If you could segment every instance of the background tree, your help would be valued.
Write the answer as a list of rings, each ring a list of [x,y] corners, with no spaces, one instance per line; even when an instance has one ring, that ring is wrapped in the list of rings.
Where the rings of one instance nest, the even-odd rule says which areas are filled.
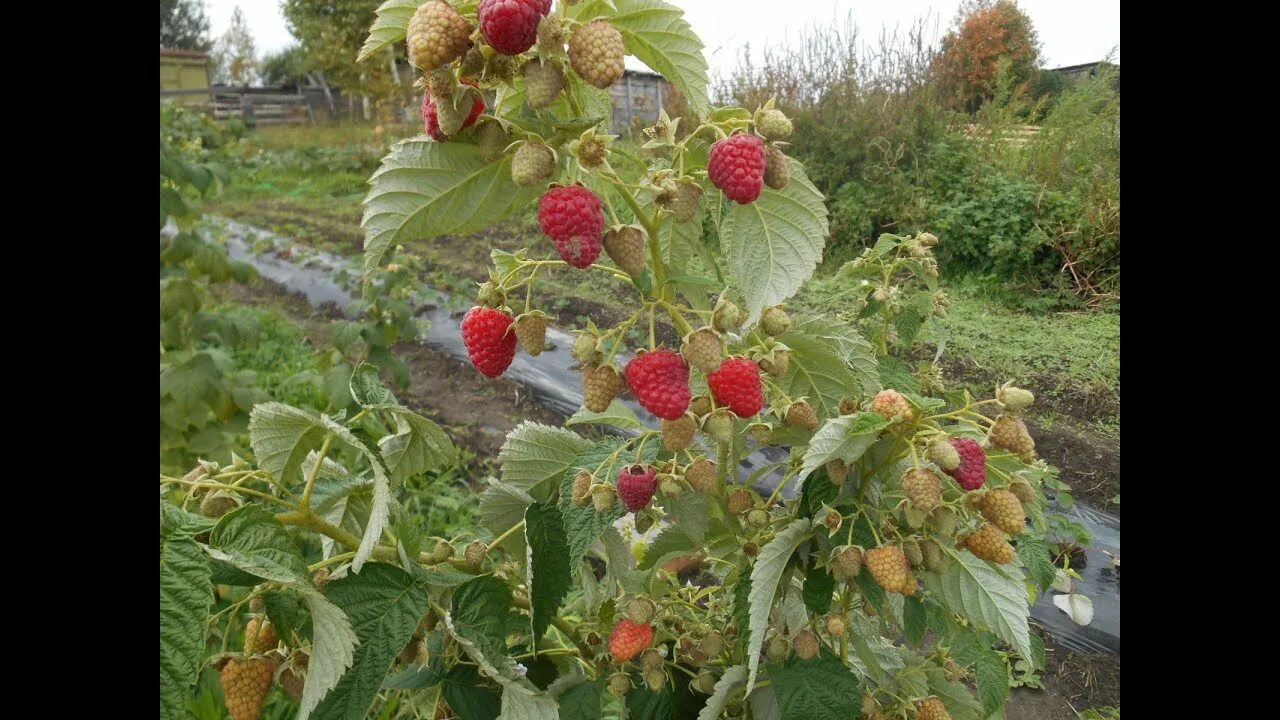
[[[294,86],[304,82],[308,74],[306,67],[306,56],[301,46],[297,44],[293,44],[277,52],[265,55],[262,60],[261,67],[261,77],[264,85],[273,86]]]
[[[316,73],[321,81],[342,88],[347,96],[363,95],[374,102],[374,113],[380,117],[386,115],[391,104],[408,102],[409,98],[402,96],[415,77],[402,42],[389,47],[387,61],[357,63],[356,58],[366,38],[366,30],[373,21],[381,0],[283,0],[282,9],[292,35],[299,40],[304,58],[302,70]]]
[[[942,49],[935,62],[935,69],[940,83],[955,106],[973,112],[997,93],[1003,60],[1008,79],[1017,87],[1033,79],[1039,60],[1039,43],[1030,19],[1012,0],[974,0],[962,4],[954,29],[943,38]]]
[[[230,25],[215,45],[214,56],[214,81],[235,85],[248,85],[258,80],[259,62],[253,37],[246,20],[241,9],[238,5],[233,12]]]
[[[209,37],[210,25],[201,0],[160,0],[160,47],[164,48],[209,51],[211,44]]]

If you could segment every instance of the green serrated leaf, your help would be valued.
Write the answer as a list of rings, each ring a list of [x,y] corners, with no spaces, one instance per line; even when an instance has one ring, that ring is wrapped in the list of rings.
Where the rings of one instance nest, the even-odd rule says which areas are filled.
[[[820,510],[823,504],[830,504],[836,499],[840,491],[840,487],[833,484],[824,468],[819,468],[811,475],[804,482],[798,507],[801,515],[811,517]]]
[[[396,433],[381,438],[377,443],[389,471],[391,479],[397,486],[416,474],[443,466],[454,461],[457,451],[447,434],[434,422],[407,410],[395,411]]]
[[[683,528],[673,524],[662,530],[656,537],[646,551],[643,559],[638,565],[638,569],[646,570],[659,566],[676,557],[691,554],[701,547],[700,543],[690,536]]]
[[[366,277],[379,266],[388,248],[398,243],[447,235],[459,235],[474,232],[528,207],[537,194],[537,189],[517,186],[511,179],[509,154],[494,163],[487,163],[476,146],[457,142],[437,143],[423,135],[397,142],[370,180],[371,188],[364,201],[365,209],[361,224],[365,234],[364,269]]]
[[[525,538],[529,548],[527,574],[527,581],[530,589],[531,617],[533,636],[532,643],[536,645],[557,613],[561,603],[572,585],[570,569],[570,552],[560,511],[555,505],[533,504],[528,506],[525,513]]]
[[[835,583],[834,578],[825,567],[819,567],[815,564],[809,568],[805,578],[803,594],[804,603],[808,611],[816,616],[824,614],[830,609]]]
[[[399,403],[392,392],[384,386],[379,377],[377,366],[366,362],[362,362],[353,370],[349,383],[349,389],[351,396],[363,407]]]
[[[979,720],[985,716],[980,705],[974,698],[971,692],[962,684],[948,680],[943,670],[936,667],[926,669],[929,691],[940,699],[946,707],[953,720]]]
[[[361,541],[351,562],[352,572],[359,573],[365,563],[371,556],[389,520],[391,498],[390,481],[390,472],[379,449],[362,429],[351,430],[327,417],[321,417],[325,427],[344,442],[361,452],[369,462],[374,476],[374,481],[370,511]]]
[[[312,636],[311,620],[308,610],[305,595],[290,589],[279,591],[270,591],[262,594],[267,616],[275,627],[279,636],[288,646],[298,646],[299,644],[295,639],[310,640]]]
[[[748,670],[747,691],[748,695],[754,687],[760,659],[757,651],[762,645],[768,625],[769,617],[783,572],[790,558],[800,544],[809,538],[814,523],[808,519],[798,519],[793,521],[761,549],[751,572],[751,587],[749,595]]]
[[[306,720],[321,701],[336,685],[353,662],[357,637],[345,613],[323,595],[312,588],[303,589],[311,613],[313,632],[313,644],[308,663],[308,670],[298,716],[298,720]]]
[[[457,665],[446,675],[442,684],[442,693],[450,708],[464,720],[496,720],[501,710],[501,693],[489,686],[482,685],[483,681],[474,667],[463,665]]]
[[[526,420],[509,433],[499,453],[503,481],[514,487],[526,490],[536,501],[544,501],[549,498],[553,490],[552,483],[563,479],[564,474],[579,455],[591,447],[591,442],[569,430],[543,425]]]
[[[746,668],[741,665],[735,665],[725,670],[714,686],[714,691],[698,715],[698,720],[719,720],[733,690],[744,682],[746,678]]]
[[[808,180],[800,163],[791,158],[791,180],[783,190],[765,189],[755,202],[744,205],[728,202],[720,226],[721,255],[726,259],[729,284],[742,295],[743,308],[747,311],[746,328],[756,323],[765,307],[778,304],[791,297],[812,274],[821,256],[828,229],[827,211],[822,194]]]
[[[297,472],[303,460],[310,451],[318,449],[323,441],[325,430],[319,417],[312,413],[277,402],[271,402],[255,406],[250,415],[249,432],[251,445],[261,468],[270,472],[282,482],[291,483],[298,480]]]
[[[210,555],[258,578],[280,582],[310,585],[310,572],[295,542],[286,529],[271,512],[259,505],[246,505],[223,516],[211,533],[208,551]]]
[[[454,590],[451,600],[450,613],[445,617],[450,630],[469,655],[487,674],[495,679],[511,680],[517,677],[514,661],[509,657],[505,639],[515,620],[511,590],[506,583],[492,575],[482,575],[463,583]]]
[[[922,601],[916,596],[904,598],[903,621],[904,634],[909,643],[916,646],[921,646],[927,627],[926,610]]]
[[[579,409],[575,414],[565,421],[566,426],[593,424],[600,424],[625,429],[640,429],[644,427],[633,410],[620,399],[615,399],[604,412],[599,413],[591,412],[584,407]]]
[[[357,62],[364,62],[381,50],[393,44],[406,39],[408,24],[419,4],[418,0],[388,0],[377,8],[376,16],[368,37],[359,51]]]
[[[163,720],[179,720],[185,718],[185,702],[196,682],[200,665],[205,649],[205,628],[213,595],[210,568],[206,557],[177,513],[182,513],[177,507],[161,502],[160,566],[160,713]]]
[[[598,720],[601,716],[601,700],[603,689],[603,682],[586,682],[584,676],[562,676],[556,683],[563,681],[567,678],[581,678],[582,680],[572,687],[556,693],[552,691],[558,690],[555,683],[548,689],[548,693],[557,696],[559,705],[559,714],[560,720]]]
[[[879,390],[878,366],[873,347],[852,325],[825,318],[817,318],[800,323],[779,339],[789,348],[792,370],[778,380],[779,385],[789,397],[807,397],[822,418],[838,416],[840,400],[873,394]]]
[[[1025,533],[1016,540],[1016,552],[1026,566],[1041,592],[1046,592],[1050,589],[1057,570],[1053,562],[1048,549],[1042,538]]]
[[[351,574],[329,583],[325,589],[326,597],[344,612],[349,619],[359,641],[353,664],[315,710],[313,717],[323,720],[359,720],[365,717],[397,655],[410,641],[421,619],[430,608],[426,590],[413,576],[394,566],[381,563],[368,563],[359,574]]]
[[[994,633],[1011,646],[1024,658],[1031,658],[1027,599],[1020,580],[1015,580],[989,563],[976,557],[966,550],[962,551],[943,545],[943,549],[950,560],[942,573],[927,573],[924,577],[927,586],[953,612]]]
[[[841,416],[829,419],[818,429],[805,452],[800,478],[803,478],[832,459],[838,458],[850,464],[854,462],[876,442],[881,432],[890,422],[876,413],[862,412],[856,414]]]
[[[824,647],[818,657],[802,660],[793,656],[785,666],[769,665],[769,672],[782,720],[843,720],[857,716],[861,710],[862,694],[857,677],[843,664],[839,658]]]

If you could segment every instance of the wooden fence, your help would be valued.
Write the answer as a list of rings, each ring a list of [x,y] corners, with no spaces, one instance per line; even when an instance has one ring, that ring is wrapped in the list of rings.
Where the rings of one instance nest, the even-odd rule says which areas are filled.
[[[1020,146],[1025,145],[1032,141],[1040,131],[1040,126],[1030,125],[1004,127],[998,131],[997,136],[1004,143]],[[969,124],[964,127],[965,134],[972,139],[979,140],[988,140],[991,136],[991,131],[978,124]]]

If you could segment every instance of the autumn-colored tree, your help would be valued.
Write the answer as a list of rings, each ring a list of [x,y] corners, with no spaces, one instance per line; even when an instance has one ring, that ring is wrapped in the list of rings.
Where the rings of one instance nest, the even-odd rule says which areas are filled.
[[[968,111],[975,110],[995,95],[999,79],[1001,60],[1005,61],[1013,83],[1018,86],[1031,79],[1039,62],[1039,44],[1029,16],[1010,0],[978,0],[962,5],[955,27],[942,41],[942,48],[935,61],[934,70],[941,85],[956,106]]]
[[[318,73],[318,77],[342,89],[349,96],[361,95],[371,98],[377,106],[390,102],[406,102],[408,97],[402,97],[414,77],[403,43],[387,47],[384,61],[359,63],[356,59],[367,35],[367,30],[383,0],[283,0],[281,7],[291,33],[298,39],[303,57],[301,70]]]

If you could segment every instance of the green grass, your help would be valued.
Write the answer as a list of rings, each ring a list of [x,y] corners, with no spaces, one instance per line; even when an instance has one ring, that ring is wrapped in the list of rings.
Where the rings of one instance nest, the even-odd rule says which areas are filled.
[[[305,408],[325,409],[329,403],[323,387],[322,360],[313,347],[304,341],[302,329],[286,318],[270,310],[229,303],[212,308],[212,312],[235,320],[244,325],[256,328],[256,333],[249,333],[244,342],[225,348],[238,368],[254,371],[259,387],[274,400]]]

